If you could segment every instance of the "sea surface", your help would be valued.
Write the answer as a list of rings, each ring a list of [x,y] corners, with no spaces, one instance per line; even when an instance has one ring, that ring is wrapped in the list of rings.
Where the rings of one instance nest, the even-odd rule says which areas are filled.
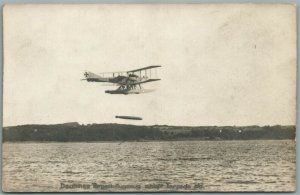
[[[114,142],[74,143],[3,143],[3,190],[7,192],[45,192],[72,191],[76,192],[119,191],[214,191],[295,191],[296,163],[295,140],[261,140],[257,141],[172,141],[162,142],[158,141],[148,142]]]

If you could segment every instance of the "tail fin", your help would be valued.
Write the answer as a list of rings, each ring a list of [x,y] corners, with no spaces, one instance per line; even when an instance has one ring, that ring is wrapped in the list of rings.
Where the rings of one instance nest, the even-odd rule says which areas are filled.
[[[94,73],[87,71],[85,71],[84,74],[85,79],[82,80],[87,80],[89,82],[108,82],[108,79],[106,78],[104,78]]]
[[[100,78],[100,76],[94,73],[87,71],[84,73],[85,78],[87,79],[91,79]]]

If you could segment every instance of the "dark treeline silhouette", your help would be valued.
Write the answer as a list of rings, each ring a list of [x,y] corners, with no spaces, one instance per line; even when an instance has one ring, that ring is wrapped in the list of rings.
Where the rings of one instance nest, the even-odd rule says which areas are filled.
[[[13,142],[22,141],[55,141],[59,142],[102,141],[135,141],[158,140],[242,140],[265,139],[295,139],[295,126],[265,126],[261,127],[257,126],[246,126],[242,127],[234,126],[210,126],[188,127],[159,125],[149,126],[141,126],[117,124],[97,124],[81,125],[77,123],[64,123],[66,124],[46,125],[26,125],[7,127],[3,127],[3,141],[9,141]]]

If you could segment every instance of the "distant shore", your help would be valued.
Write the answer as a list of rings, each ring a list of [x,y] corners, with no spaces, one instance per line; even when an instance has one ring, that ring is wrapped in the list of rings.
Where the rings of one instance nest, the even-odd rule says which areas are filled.
[[[255,139],[249,140],[251,139],[245,140],[209,140],[191,139],[187,139],[185,140],[138,140],[132,141],[134,140],[122,141],[75,141],[71,142],[61,141],[5,141],[2,143],[11,144],[16,144],[20,143],[25,144],[32,144],[36,143],[37,144],[42,143],[40,144],[47,143],[101,143],[112,143],[121,144],[125,143],[142,142],[179,142],[194,141],[213,142],[221,142],[239,141],[243,142],[252,141],[277,141],[275,140],[282,141],[291,141],[294,139]]]
[[[274,126],[245,126],[241,127],[233,126],[201,126],[197,127],[181,126],[153,125],[155,126],[141,126],[117,124],[101,124],[81,125],[77,123],[64,123],[66,124],[46,125],[26,125],[6,127],[3,128],[3,142],[125,142],[140,142],[163,141],[194,141],[214,141],[237,140],[290,140],[295,138],[296,126],[282,126],[278,125]]]

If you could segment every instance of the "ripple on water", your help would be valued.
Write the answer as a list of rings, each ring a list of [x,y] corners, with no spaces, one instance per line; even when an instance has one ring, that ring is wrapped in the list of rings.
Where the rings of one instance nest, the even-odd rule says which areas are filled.
[[[201,183],[201,187],[194,191],[295,191],[295,142],[291,140],[280,140],[272,141],[261,140],[257,141],[200,141],[146,142],[101,143],[3,143],[3,179],[5,191],[29,191],[33,192],[44,191],[60,191],[60,182],[71,183],[77,183],[120,184],[138,184],[142,186],[148,184],[188,184]],[[160,191],[168,191],[165,186]],[[89,191],[98,191],[94,189]]]

